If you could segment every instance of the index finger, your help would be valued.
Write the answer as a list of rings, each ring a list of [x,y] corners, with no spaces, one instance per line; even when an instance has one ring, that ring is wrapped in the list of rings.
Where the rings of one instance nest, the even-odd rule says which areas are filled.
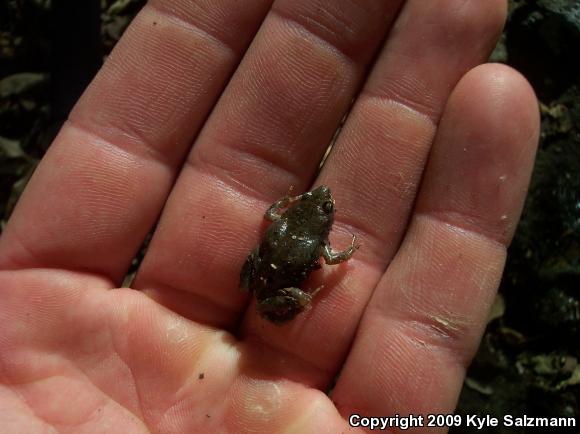
[[[0,241],[0,268],[9,269],[36,267],[75,269],[105,275],[118,285],[135,253],[157,218],[183,159],[195,136],[270,6],[270,0],[247,2],[220,0],[209,2],[202,0],[155,0],[148,3],[135,19],[93,82],[82,97],[38,168],[13,214]]]

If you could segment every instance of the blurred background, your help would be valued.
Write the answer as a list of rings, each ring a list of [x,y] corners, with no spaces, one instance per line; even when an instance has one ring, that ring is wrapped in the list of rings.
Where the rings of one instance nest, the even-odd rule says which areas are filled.
[[[505,274],[479,351],[467,375],[457,412],[501,417],[505,414],[536,416],[580,417],[580,217],[580,0],[514,0],[509,2],[509,15],[504,32],[489,61],[508,63],[524,74],[537,92],[542,119],[541,140],[532,182],[521,222],[510,250]],[[75,101],[92,78],[131,20],[144,4],[143,0],[0,0],[0,233],[30,175],[62,124]],[[486,432],[507,432],[507,428],[497,427]],[[140,254],[132,266],[138,266]]]

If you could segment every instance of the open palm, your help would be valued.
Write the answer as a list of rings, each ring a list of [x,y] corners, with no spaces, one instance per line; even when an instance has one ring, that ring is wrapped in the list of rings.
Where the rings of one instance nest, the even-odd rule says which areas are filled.
[[[453,412],[467,365],[478,344],[501,275],[506,249],[516,224],[529,178],[539,128],[534,97],[524,78],[503,65],[483,65],[500,32],[505,15],[505,1],[423,0],[394,1],[306,0],[253,1],[153,0],[141,11],[75,109],[36,172],[0,240],[0,424],[3,432],[344,432],[351,414],[370,416]],[[297,194],[321,183],[331,186],[338,207],[331,241],[338,251],[348,245],[352,232],[363,245],[349,262],[324,269],[312,278],[325,283],[312,308],[282,327],[260,319],[247,295],[238,290],[239,270],[246,256],[261,236],[263,211],[292,187]],[[131,289],[119,287],[134,255],[157,221],[156,231]],[[320,172],[317,168],[348,107],[352,107],[334,147]]]

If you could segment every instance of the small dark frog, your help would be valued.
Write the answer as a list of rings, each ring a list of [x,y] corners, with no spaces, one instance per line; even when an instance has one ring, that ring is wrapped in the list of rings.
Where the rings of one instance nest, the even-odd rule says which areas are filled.
[[[323,256],[327,264],[336,264],[348,260],[359,246],[355,244],[356,238],[354,234],[350,247],[341,252],[333,252],[330,247],[328,237],[334,218],[334,203],[330,189],[326,186],[320,186],[314,190],[298,196],[285,196],[273,204],[265,214],[265,218],[273,222],[268,228],[260,245],[253,250],[247,258],[242,268],[240,278],[240,287],[253,293],[257,300],[257,310],[262,317],[276,324],[282,324],[292,319],[310,305],[312,298],[322,287],[318,288],[311,292],[306,292],[299,288],[311,271],[320,268],[319,257]]]

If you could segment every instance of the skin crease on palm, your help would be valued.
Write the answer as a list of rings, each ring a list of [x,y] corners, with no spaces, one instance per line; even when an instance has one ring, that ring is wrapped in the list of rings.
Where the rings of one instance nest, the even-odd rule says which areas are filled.
[[[0,425],[3,432],[129,433],[146,432],[345,432],[352,412],[368,416],[454,412],[466,368],[479,344],[527,188],[538,137],[538,116],[534,93],[521,75],[505,66],[484,64],[500,33],[506,14],[506,1],[452,0],[291,0],[242,2],[235,0],[152,0],[138,15],[75,108],[34,175],[0,239]],[[264,230],[263,212],[292,186],[299,193],[322,183],[331,186],[338,210],[330,241],[338,251],[347,246],[352,232],[363,245],[349,262],[314,273],[308,287],[326,284],[309,310],[280,328],[257,317],[254,303],[238,289],[239,267]],[[132,288],[117,289],[142,241],[157,221],[156,231]],[[351,102],[355,101],[334,147],[319,175],[316,168]]]

